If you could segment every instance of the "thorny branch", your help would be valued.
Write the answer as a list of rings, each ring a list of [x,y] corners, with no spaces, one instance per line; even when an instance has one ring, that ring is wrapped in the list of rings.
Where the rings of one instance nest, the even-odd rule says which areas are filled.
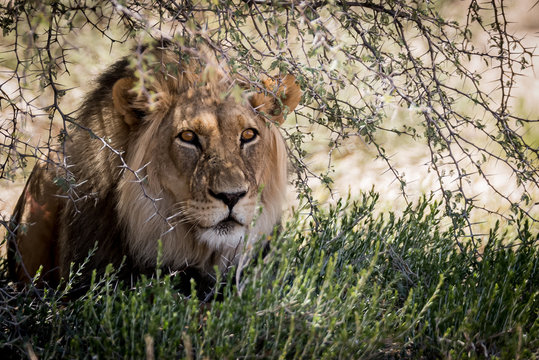
[[[170,39],[182,50],[204,47],[212,51],[219,60],[254,90],[262,91],[261,77],[289,72],[294,74],[304,90],[303,108],[296,112],[296,126],[284,130],[290,149],[289,154],[296,171],[295,183],[316,222],[317,204],[310,187],[314,177],[330,188],[333,150],[347,144],[361,142],[373,147],[397,181],[405,198],[407,194],[407,179],[387,151],[392,146],[380,140],[380,134],[393,133],[423,143],[430,156],[430,168],[438,178],[437,194],[443,198],[447,214],[458,224],[468,224],[468,234],[474,241],[474,233],[469,215],[473,209],[497,213],[510,221],[513,217],[478,202],[466,185],[473,178],[479,178],[514,211],[537,221],[537,202],[539,150],[522,134],[539,119],[522,117],[511,111],[511,97],[520,73],[531,66],[536,51],[525,46],[523,39],[511,34],[507,28],[508,22],[504,0],[470,1],[463,24],[444,17],[433,3],[412,0],[372,1],[286,1],[246,0],[241,2],[223,1],[113,1],[103,3],[79,0],[65,0],[46,5],[32,2],[8,2],[0,6],[0,22],[8,45],[2,49],[6,61],[0,88],[0,101],[3,119],[0,125],[0,180],[10,180],[26,167],[29,159],[44,157],[54,162],[50,152],[61,152],[71,126],[78,126],[75,114],[64,112],[61,100],[67,91],[57,79],[68,74],[75,34],[91,30],[113,44],[133,44],[135,39]],[[319,175],[311,169],[305,148],[314,126],[324,131],[330,139],[327,171]],[[504,163],[519,196],[506,193],[490,180],[486,165],[492,162]],[[21,123],[42,119],[45,115],[49,120],[48,139],[37,143],[20,136]],[[392,126],[385,121],[394,109],[409,111],[415,121]],[[492,89],[485,85],[482,74],[495,68],[498,87]],[[489,47],[485,50],[473,43],[476,32],[487,38]],[[121,158],[123,154],[103,141],[104,151],[111,151]],[[32,97],[30,89],[42,88],[43,96]],[[130,169],[121,159],[125,169],[138,176],[141,169]],[[469,66],[476,59],[485,64],[484,68]],[[75,195],[76,182],[71,181]],[[15,82],[16,89],[9,88]]]

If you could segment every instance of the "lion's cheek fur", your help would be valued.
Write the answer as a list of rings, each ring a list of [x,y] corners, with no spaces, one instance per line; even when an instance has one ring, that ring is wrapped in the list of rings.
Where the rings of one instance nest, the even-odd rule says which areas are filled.
[[[261,201],[262,211],[254,223],[253,229],[251,229],[248,242],[256,241],[262,234],[271,235],[274,226],[280,221],[286,196],[287,178],[287,153],[286,146],[282,137],[278,130],[275,126],[271,125],[268,132],[269,138],[266,142],[264,166],[260,170],[260,178],[256,180],[261,188],[262,186]]]
[[[190,265],[197,265],[205,261],[203,253],[197,254],[197,245],[185,224],[179,223],[170,218],[169,209],[182,198],[186,198],[189,192],[185,190],[185,182],[175,168],[166,165],[171,163],[166,151],[162,150],[160,143],[151,141],[149,146],[145,135],[152,132],[152,126],[141,136],[135,137],[135,141],[129,145],[127,160],[131,170],[126,170],[117,187],[118,201],[117,209],[119,217],[128,238],[127,245],[128,250],[133,259],[142,266],[154,266],[157,258],[158,240],[162,241],[162,258],[165,265],[180,268]],[[136,170],[136,175],[132,170]]]
[[[139,183],[131,181],[126,177],[120,183],[118,189],[119,198],[118,207],[119,217],[128,238],[127,245],[128,250],[135,263],[143,267],[155,266],[157,258],[158,241],[162,242],[162,260],[164,265],[173,268],[179,269],[189,266],[202,267],[207,260],[209,251],[195,240],[190,228],[185,224],[168,221],[164,209],[169,203],[164,203],[165,199],[158,201],[149,195]]]

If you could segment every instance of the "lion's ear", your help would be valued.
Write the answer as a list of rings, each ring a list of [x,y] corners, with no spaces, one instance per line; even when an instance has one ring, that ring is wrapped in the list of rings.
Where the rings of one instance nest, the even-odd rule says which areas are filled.
[[[268,78],[264,82],[264,86],[278,98],[260,93],[255,94],[250,98],[250,102],[253,107],[254,108],[265,113],[270,116],[272,120],[282,124],[284,121],[284,115],[293,111],[299,103],[301,98],[302,93],[300,88],[296,81],[294,76],[289,74],[277,81]]]
[[[136,99],[136,94],[133,93],[133,88],[135,79],[131,78],[121,78],[113,85],[112,94],[114,107],[117,112],[122,116],[125,123],[130,126],[135,125],[139,120],[141,116],[140,111],[133,106]]]

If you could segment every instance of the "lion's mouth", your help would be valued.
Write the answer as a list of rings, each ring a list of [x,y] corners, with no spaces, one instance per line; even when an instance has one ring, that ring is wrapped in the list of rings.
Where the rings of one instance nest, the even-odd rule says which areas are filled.
[[[212,226],[206,227],[200,227],[199,239],[216,248],[222,249],[224,247],[235,249],[243,238],[244,238],[246,229],[244,224],[239,220],[235,218],[231,213],[228,216]]]
[[[236,219],[229,215],[227,218],[221,221],[213,227],[213,229],[221,234],[225,234],[229,232],[237,226],[241,226],[244,224],[242,224],[236,220]]]

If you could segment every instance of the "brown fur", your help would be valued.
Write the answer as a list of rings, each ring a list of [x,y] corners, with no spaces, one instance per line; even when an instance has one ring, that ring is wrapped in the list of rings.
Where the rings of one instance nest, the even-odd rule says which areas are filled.
[[[280,218],[286,185],[286,147],[274,123],[282,123],[285,111],[292,111],[300,101],[301,93],[292,76],[287,76],[276,82],[266,81],[267,94],[255,94],[240,101],[227,95],[234,83],[216,64],[198,59],[179,62],[177,55],[168,50],[147,50],[145,55],[152,60],[144,77],[130,70],[128,58],[116,63],[98,79],[96,88],[85,99],[77,119],[79,128],[71,132],[66,145],[65,160],[74,180],[70,194],[76,201],[65,199],[66,192],[53,184],[59,170],[36,166],[16,207],[8,255],[12,279],[27,283],[35,273],[39,265],[43,266],[44,281],[54,285],[68,276],[71,263],[81,264],[97,240],[99,248],[82,274],[86,280],[94,267],[101,274],[109,262],[117,267],[123,262],[123,277],[150,271],[156,266],[158,239],[162,242],[162,265],[173,270],[195,269],[209,274],[215,266],[223,268],[236,262],[241,252],[262,234],[269,233]],[[179,140],[178,134],[187,129],[198,135],[199,145]],[[242,130],[255,128],[259,135],[252,142],[241,143]],[[225,203],[229,195],[234,193],[237,203]],[[256,216],[258,204],[263,207],[260,216]],[[258,114],[253,108],[269,115]]]

